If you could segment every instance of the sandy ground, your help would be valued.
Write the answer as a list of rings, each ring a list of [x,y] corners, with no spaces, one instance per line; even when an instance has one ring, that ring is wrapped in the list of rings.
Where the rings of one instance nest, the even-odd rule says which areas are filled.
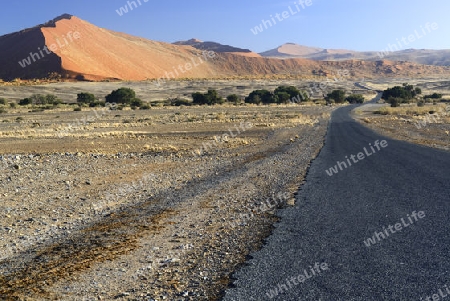
[[[383,135],[393,138],[446,150],[450,150],[450,104],[429,104],[424,107],[419,108],[415,105],[405,105],[399,108],[391,108],[385,104],[377,104],[375,105],[367,105],[355,110],[354,115],[358,121]],[[387,107],[388,115],[374,114],[374,112],[386,110]]]

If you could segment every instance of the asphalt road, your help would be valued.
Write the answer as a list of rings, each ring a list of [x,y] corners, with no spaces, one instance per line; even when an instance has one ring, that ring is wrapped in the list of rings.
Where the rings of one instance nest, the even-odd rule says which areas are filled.
[[[349,113],[353,106],[338,109],[333,115],[324,147],[312,164],[305,183],[298,192],[296,206],[279,211],[281,219],[261,250],[253,254],[251,259],[234,276],[233,288],[228,289],[223,301],[274,300],[319,300],[323,301],[350,300],[434,300],[450,300],[450,153],[386,138],[379,135],[352,120]],[[326,171],[337,165],[337,161],[347,162],[347,168],[341,163],[336,172],[330,177]],[[385,144],[374,146],[377,140]],[[345,159],[346,155],[352,165]]]

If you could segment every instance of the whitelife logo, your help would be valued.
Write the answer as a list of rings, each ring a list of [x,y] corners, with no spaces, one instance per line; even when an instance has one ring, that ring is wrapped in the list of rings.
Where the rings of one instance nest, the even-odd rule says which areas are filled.
[[[369,146],[372,151],[372,152],[368,151],[366,147],[363,148],[364,152],[360,152],[356,155],[351,155],[349,159],[348,156],[345,156],[346,162],[345,161],[339,162],[341,161],[337,161],[337,165],[326,170],[326,172],[329,176],[333,176],[333,175],[338,173],[340,169],[342,172],[343,170],[348,168],[348,167],[352,166],[352,162],[356,163],[376,153],[376,151],[374,147],[380,152],[381,148],[385,148],[388,146],[388,142],[385,140],[381,140],[383,141],[376,140],[373,147],[371,143],[369,143]]]
[[[118,9],[116,11],[119,16],[122,16],[130,11],[132,11],[143,5],[141,1],[142,1],[145,3],[149,2],[149,0],[137,0],[136,1],[127,1],[127,4],[122,7],[121,7]],[[135,2],[137,1],[137,3]],[[138,5],[139,3],[139,7]]]
[[[270,15],[270,20],[264,20],[263,18],[262,23],[261,23],[253,28],[250,29],[253,34],[256,35],[263,32],[264,31],[277,24],[277,19],[279,23],[280,22],[286,19],[299,13],[303,9],[312,5],[312,0],[301,0],[297,2],[294,2],[296,11],[290,6],[288,7],[288,11],[283,11],[280,15],[280,13],[275,14],[275,18],[273,15]]]
[[[378,55],[380,59],[384,58],[386,56],[395,51],[400,51],[401,49],[405,49],[409,44],[414,42],[426,36],[431,33],[431,32],[436,30],[439,29],[439,25],[435,22],[432,23],[428,22],[425,25],[425,30],[421,25],[420,27],[422,35],[417,31],[419,30],[414,30],[414,33],[408,35],[408,37],[403,37],[399,40],[400,39],[395,39],[397,40],[397,44],[388,44],[388,47],[380,52],[378,52]]]
[[[60,49],[68,46],[68,45],[76,40],[80,39],[81,36],[79,32],[73,32],[71,31],[61,37],[56,39],[56,43],[51,44],[48,48],[46,44],[42,49],[39,46],[36,53],[30,52],[29,56],[21,61],[18,62],[21,67],[25,68],[35,62],[45,57],[45,53],[49,56],[52,52],[54,53]]]
[[[315,276],[320,276],[321,272],[329,269],[328,263],[319,263],[315,262],[314,267],[310,266],[308,271],[306,268],[301,275],[300,273],[298,276],[294,276],[286,280],[286,284],[282,283],[278,284],[279,285],[265,293],[271,299],[286,291],[286,292],[294,286],[296,286]]]
[[[388,238],[390,234],[393,234],[407,227],[425,217],[425,213],[424,211],[420,211],[416,213],[416,211],[412,211],[411,216],[407,213],[407,221],[403,218],[400,219],[400,222],[397,222],[394,226],[390,225],[386,228],[387,227],[383,227],[383,230],[380,232],[374,232],[374,235],[370,238],[364,240],[364,244],[368,247],[374,245],[382,240]]]

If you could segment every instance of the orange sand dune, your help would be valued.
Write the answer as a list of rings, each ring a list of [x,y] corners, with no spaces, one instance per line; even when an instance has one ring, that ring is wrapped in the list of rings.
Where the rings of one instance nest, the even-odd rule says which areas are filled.
[[[45,24],[0,37],[0,78],[7,80],[18,78],[28,79],[33,78],[43,78],[52,72],[60,73],[63,78],[85,80],[102,80],[107,79],[130,80],[140,80],[160,78],[220,78],[236,76],[270,76],[274,75],[310,77],[314,74],[332,75],[335,71],[345,69],[354,77],[415,76],[424,76],[430,74],[450,74],[450,67],[425,66],[407,62],[398,62],[380,61],[376,62],[350,61],[341,61],[325,62],[302,59],[273,59],[265,58],[253,53],[218,53],[203,51],[188,45],[177,45],[149,40],[101,28],[74,16],[64,15]]]

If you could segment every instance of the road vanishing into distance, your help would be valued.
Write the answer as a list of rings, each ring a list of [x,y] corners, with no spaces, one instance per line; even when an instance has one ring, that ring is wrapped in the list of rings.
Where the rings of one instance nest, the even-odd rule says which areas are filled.
[[[233,287],[227,290],[223,300],[227,301],[272,300],[314,300],[318,301],[357,300],[450,300],[450,152],[420,146],[383,137],[364,127],[352,119],[349,114],[355,105],[337,109],[333,114],[323,148],[312,164],[304,184],[296,197],[296,206],[279,211],[281,219],[261,250],[253,254],[250,260],[234,276]]]

